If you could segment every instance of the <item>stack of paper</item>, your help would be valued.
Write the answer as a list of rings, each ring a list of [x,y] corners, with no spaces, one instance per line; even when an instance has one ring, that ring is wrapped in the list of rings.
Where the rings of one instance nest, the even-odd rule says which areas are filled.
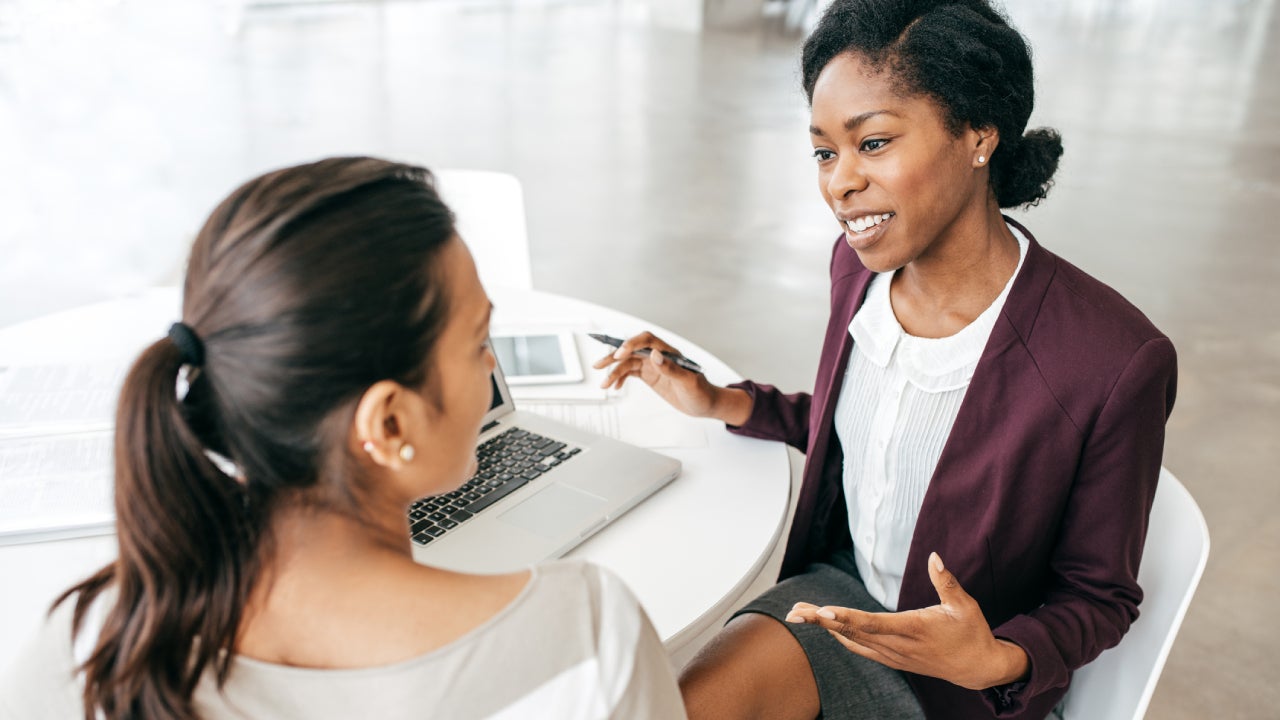
[[[128,367],[119,364],[84,365],[0,366],[0,498],[0,544],[109,533],[114,521],[112,494],[112,430],[116,401]]]

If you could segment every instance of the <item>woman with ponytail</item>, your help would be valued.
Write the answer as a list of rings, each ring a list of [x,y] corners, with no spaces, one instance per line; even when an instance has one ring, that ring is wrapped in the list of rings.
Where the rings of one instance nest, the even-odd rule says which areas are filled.
[[[1032,64],[1025,40],[986,0],[834,0],[805,44],[801,65],[820,191],[840,228],[831,259],[831,313],[814,391],[789,395],[752,381],[725,388],[664,361],[662,353],[634,355],[642,346],[679,351],[647,333],[633,338],[596,366],[615,364],[609,383],[637,375],[683,412],[723,420],[735,433],[787,442],[808,455],[779,583],[746,606],[683,672],[681,682],[690,718],[1044,719],[1056,710],[1074,671],[1119,642],[1137,615],[1142,592],[1136,580],[1176,385],[1176,355],[1168,339],[1118,293],[1045,249],[1001,209],[1035,204],[1045,197],[1063,149],[1055,130],[1026,128],[1033,106]]]
[[[428,170],[371,158],[337,158],[268,173],[240,187],[214,210],[192,247],[184,288],[182,320],[142,353],[128,374],[119,402],[114,453],[118,559],[59,598],[20,666],[0,683],[0,718],[208,719],[233,718],[680,718],[681,697],[661,643],[634,597],[613,575],[581,562],[558,562],[507,575],[471,576],[419,565],[412,560],[405,508],[416,498],[452,491],[472,475],[482,417],[490,407],[489,301]]]

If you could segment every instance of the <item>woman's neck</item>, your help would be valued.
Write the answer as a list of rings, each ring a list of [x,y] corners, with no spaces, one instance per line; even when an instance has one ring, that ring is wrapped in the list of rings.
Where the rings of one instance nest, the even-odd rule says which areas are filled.
[[[308,593],[327,584],[331,587],[334,577],[347,577],[371,567],[413,562],[402,512],[397,533],[387,526],[387,520],[376,517],[366,519],[349,512],[321,504],[290,502],[274,510],[266,535],[259,548],[261,573],[251,592],[249,609],[263,610],[277,604],[280,599]]]
[[[402,514],[398,535],[376,520],[364,520],[351,514],[324,507],[295,505],[276,510],[270,525],[270,531],[262,545],[262,570],[250,594],[237,643],[237,652],[272,662],[311,664],[316,656],[306,634],[321,624],[330,623],[361,606],[376,610],[379,600],[367,594],[386,592],[392,577],[415,571],[430,570],[414,564]]]
[[[269,540],[262,549],[269,555],[263,558],[265,568],[277,575],[300,569],[304,572],[337,570],[344,565],[359,565],[377,558],[388,560],[412,560],[411,546],[408,538],[405,515],[402,509],[365,507],[359,514],[325,505],[293,503],[276,510],[270,524]]]
[[[1008,227],[998,207],[993,206],[982,209],[969,218],[962,216],[924,253],[897,271],[891,284],[891,300],[894,312],[905,331],[918,337],[937,338],[954,335],[975,320],[998,297],[1017,267],[1020,254],[1018,242]]]

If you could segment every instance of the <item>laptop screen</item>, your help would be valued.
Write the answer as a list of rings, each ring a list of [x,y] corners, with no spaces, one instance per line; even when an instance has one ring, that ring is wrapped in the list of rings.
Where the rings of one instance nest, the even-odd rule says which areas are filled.
[[[491,372],[491,379],[492,395],[491,404],[489,409],[492,410],[500,406],[503,401],[501,393],[495,376]]]
[[[484,424],[488,425],[501,416],[511,412],[515,409],[500,365],[496,364],[491,376],[491,398],[490,407],[483,420]]]

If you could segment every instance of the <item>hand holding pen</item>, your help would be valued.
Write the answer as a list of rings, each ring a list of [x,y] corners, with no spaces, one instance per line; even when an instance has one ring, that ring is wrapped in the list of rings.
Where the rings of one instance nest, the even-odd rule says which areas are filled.
[[[713,417],[735,425],[743,424],[750,414],[751,399],[743,390],[717,387],[708,381],[700,365],[686,357],[675,348],[649,332],[644,332],[625,340],[603,335],[591,334],[592,338],[618,349],[593,364],[597,370],[613,366],[601,387],[620,389],[628,377],[637,376],[674,407],[684,413],[696,417]]]
[[[620,359],[624,355],[623,346],[629,342],[635,341],[641,338],[646,338],[650,340],[658,340],[650,333],[644,333],[629,341],[603,334],[592,333],[588,336],[602,343],[619,349],[612,355],[616,359]],[[703,370],[699,364],[683,356],[668,345],[665,349],[661,349],[661,355],[683,368],[700,374]],[[640,357],[647,357],[651,354],[653,347],[645,346],[638,349],[627,348],[630,354]]]

